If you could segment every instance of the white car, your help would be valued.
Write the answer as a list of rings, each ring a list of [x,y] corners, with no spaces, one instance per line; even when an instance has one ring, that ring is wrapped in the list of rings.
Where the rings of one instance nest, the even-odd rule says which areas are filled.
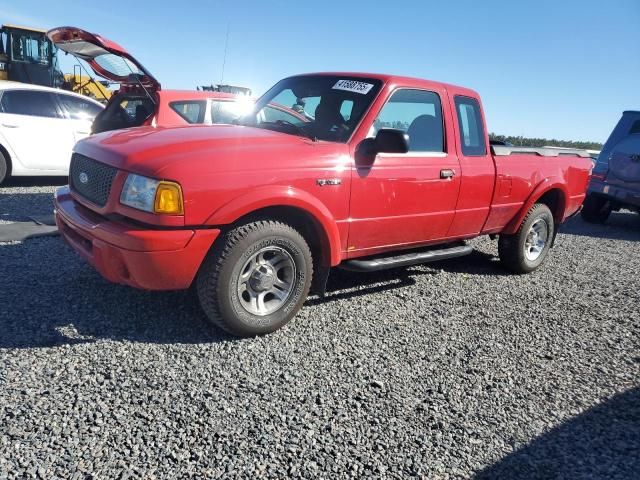
[[[0,185],[11,176],[67,176],[72,150],[77,141],[89,135],[94,117],[103,109],[103,105],[85,96],[57,89],[9,81],[0,81]]]

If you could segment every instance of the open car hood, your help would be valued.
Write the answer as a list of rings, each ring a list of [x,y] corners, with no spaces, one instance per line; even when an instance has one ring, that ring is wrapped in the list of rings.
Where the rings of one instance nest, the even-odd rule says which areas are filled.
[[[160,90],[160,83],[132,56],[126,50],[116,43],[100,36],[75,27],[58,27],[47,31],[47,37],[61,50],[87,62],[97,75],[114,82],[125,85],[136,85],[141,84],[146,88],[154,90]]]

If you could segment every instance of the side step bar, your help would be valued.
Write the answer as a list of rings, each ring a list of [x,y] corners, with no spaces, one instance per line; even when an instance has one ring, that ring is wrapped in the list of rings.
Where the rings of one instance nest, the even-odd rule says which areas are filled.
[[[473,248],[465,244],[455,244],[444,248],[424,250],[392,256],[377,256],[358,259],[348,260],[340,264],[340,268],[350,271],[359,272],[370,272],[431,262],[443,260],[467,255],[473,253]]]

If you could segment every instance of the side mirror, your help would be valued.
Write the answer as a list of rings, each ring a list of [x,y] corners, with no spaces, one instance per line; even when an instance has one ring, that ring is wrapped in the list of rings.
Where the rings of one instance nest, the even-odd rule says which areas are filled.
[[[375,138],[366,138],[356,147],[356,162],[357,166],[368,167],[372,165],[377,154],[382,153],[396,153],[401,154],[409,152],[409,138],[407,134],[401,130],[386,128],[382,128],[377,133]]]

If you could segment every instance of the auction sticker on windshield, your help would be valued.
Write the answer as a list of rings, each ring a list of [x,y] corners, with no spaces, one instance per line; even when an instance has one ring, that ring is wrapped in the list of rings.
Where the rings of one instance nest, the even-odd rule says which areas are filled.
[[[333,89],[348,91],[365,95],[372,89],[374,85],[369,83],[349,80],[338,80],[333,87]]]

